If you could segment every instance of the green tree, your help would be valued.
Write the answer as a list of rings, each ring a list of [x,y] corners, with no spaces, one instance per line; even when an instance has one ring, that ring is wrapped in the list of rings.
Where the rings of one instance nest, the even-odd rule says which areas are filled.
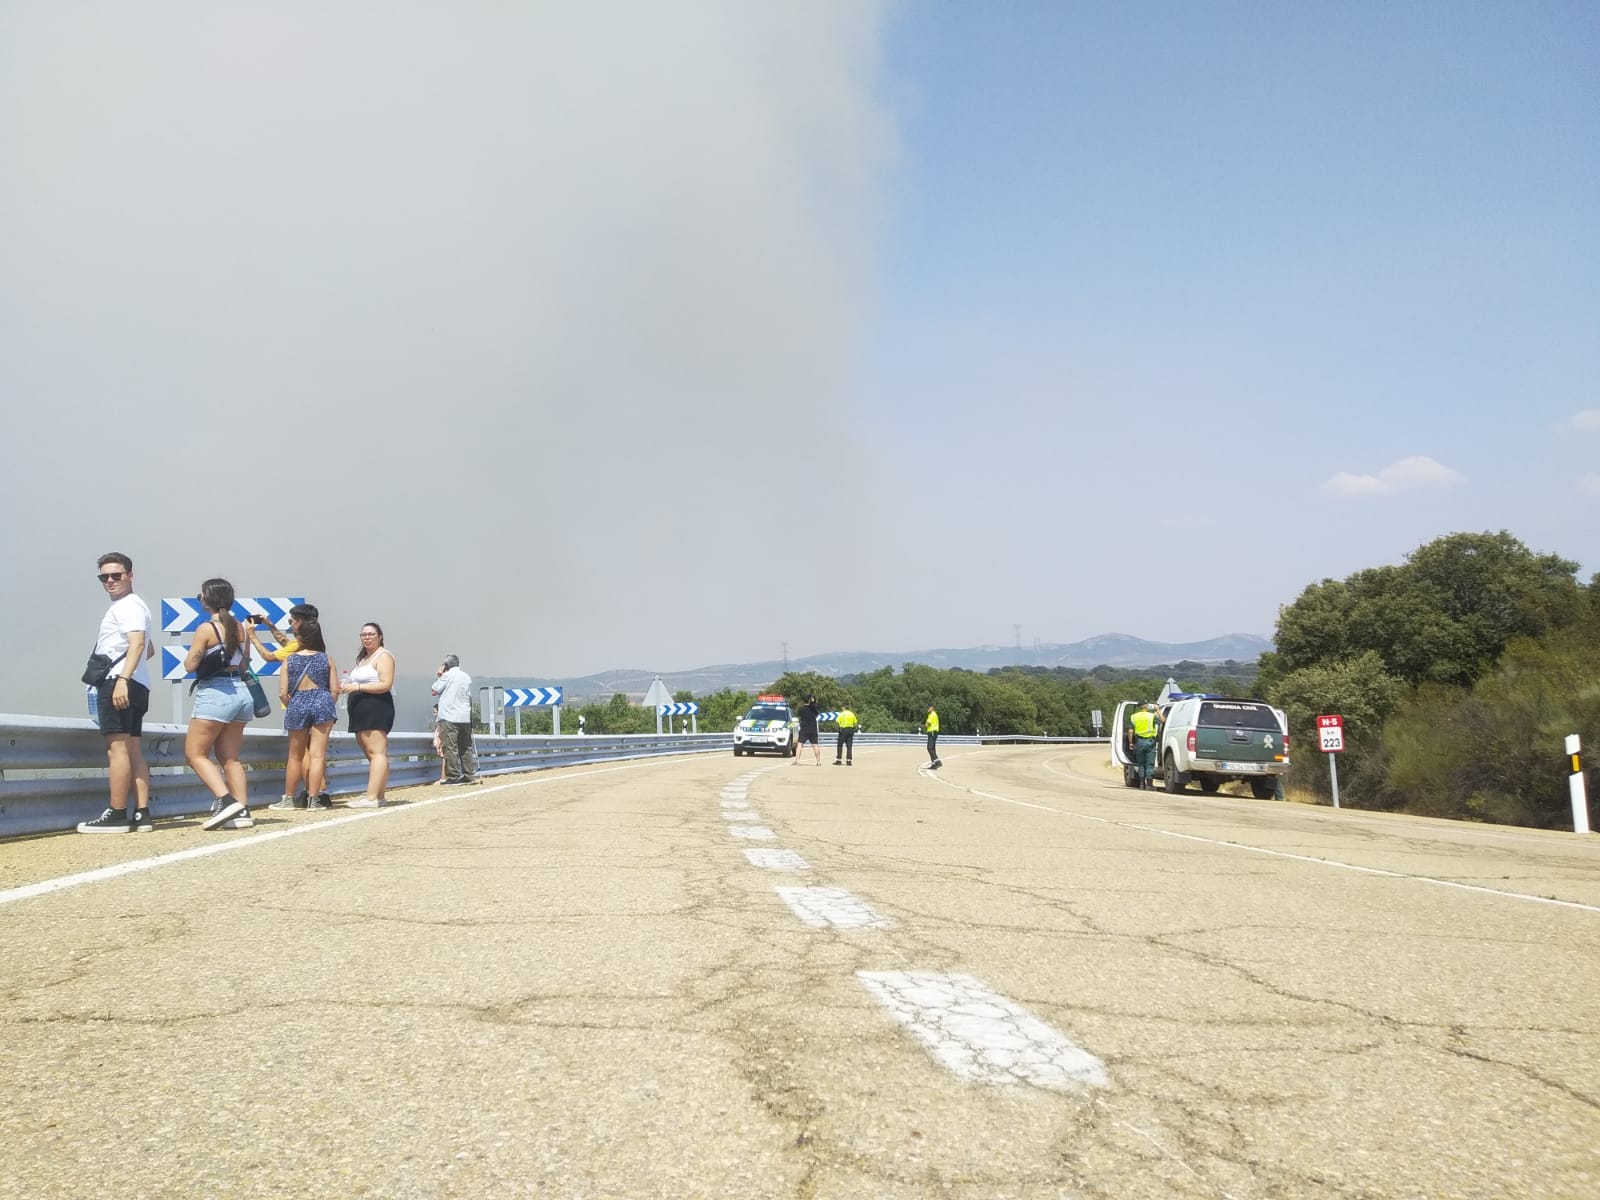
[[[1385,727],[1384,806],[1429,815],[1555,828],[1571,828],[1563,738],[1577,732],[1587,745],[1600,745],[1600,622],[1588,621],[1539,639],[1520,639],[1508,645],[1496,668],[1469,691],[1425,685],[1399,706]]]
[[[1329,782],[1318,761],[1321,757],[1314,718],[1323,714],[1339,714],[1344,720],[1346,751],[1340,767],[1377,754],[1384,723],[1406,690],[1403,683],[1385,670],[1383,661],[1375,651],[1368,650],[1352,658],[1331,660],[1289,672],[1270,687],[1266,699],[1285,710],[1290,722],[1291,771],[1295,785],[1326,795]],[[1345,782],[1353,802],[1363,797],[1368,804],[1374,801],[1375,781],[1347,774]]]
[[[700,700],[699,728],[704,732],[723,732],[732,730],[753,702],[752,696],[746,691],[724,688]]]
[[[1507,532],[1451,535],[1420,546],[1402,565],[1365,569],[1342,581],[1326,580],[1310,586],[1280,614],[1275,635],[1275,651],[1262,657],[1264,687],[1298,670],[1373,650],[1382,659],[1385,671],[1408,683],[1436,682],[1466,687],[1490,669],[1511,638],[1536,636],[1571,623],[1584,613],[1587,598],[1575,577],[1577,564],[1554,555],[1534,553]]]

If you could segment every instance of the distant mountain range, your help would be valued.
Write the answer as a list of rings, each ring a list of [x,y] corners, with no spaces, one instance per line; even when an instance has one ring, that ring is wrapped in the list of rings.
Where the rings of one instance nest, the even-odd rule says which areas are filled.
[[[1183,643],[1155,642],[1124,634],[1108,633],[1068,644],[1045,644],[1032,647],[994,646],[897,652],[839,652],[789,660],[788,669],[838,677],[866,673],[888,665],[898,670],[908,661],[942,669],[957,668],[985,672],[993,668],[1014,665],[1087,668],[1105,666],[1138,668],[1190,661],[1212,663],[1230,660],[1253,663],[1260,654],[1273,648],[1270,641],[1253,635],[1232,634],[1197,642]],[[699,697],[727,687],[750,692],[769,685],[785,671],[783,661],[714,665],[676,672],[618,669],[580,678],[518,678],[517,685],[562,685],[566,703],[609,698],[615,691],[641,697],[658,674],[671,691],[689,690]]]

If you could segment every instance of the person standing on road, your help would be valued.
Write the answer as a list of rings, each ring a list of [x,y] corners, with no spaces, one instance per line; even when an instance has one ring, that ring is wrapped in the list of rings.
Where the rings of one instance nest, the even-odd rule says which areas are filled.
[[[834,765],[841,765],[841,754],[843,757],[843,765],[853,765],[853,740],[860,720],[847,705],[839,711],[836,719],[837,729],[836,756]]]
[[[474,784],[478,782],[474,759],[470,704],[471,676],[460,669],[458,655],[446,655],[430,690],[438,698],[439,726],[445,762],[445,784]]]
[[[928,769],[937,770],[942,766],[942,762],[939,758],[937,752],[937,743],[940,727],[939,718],[934,706],[929,705],[923,728],[927,738],[927,747],[929,758]]]
[[[1154,702],[1147,702],[1130,716],[1129,749],[1139,775],[1141,789],[1153,789],[1153,773],[1156,747],[1161,723]]]
[[[790,766],[798,766],[800,754],[809,742],[813,750],[816,765],[821,766],[819,727],[819,710],[814,696],[807,696],[799,711],[799,731],[795,757]]]
[[[326,786],[327,744],[337,716],[336,704],[341,690],[336,664],[328,655],[319,620],[306,617],[296,628],[296,650],[287,658],[280,687],[280,698],[284,707],[284,726],[288,736],[288,761],[285,798],[273,807],[295,807],[294,800],[300,793],[300,772],[303,766],[307,798],[304,808],[323,810],[333,807]]]
[[[248,637],[263,661],[284,663],[301,648],[300,631],[305,621],[319,621],[319,609],[314,605],[302,603],[291,607],[288,614],[289,633],[285,634],[277,630],[265,615],[251,612],[245,627]],[[291,756],[285,770],[289,791],[281,800],[268,806],[273,809],[304,809],[310,805],[310,793],[303,787],[295,788],[292,781],[309,779],[309,766],[302,751],[300,758],[295,758],[296,742],[291,737],[287,753]],[[285,686],[286,678],[280,671],[280,705],[287,710],[289,699]],[[260,628],[266,628],[278,648],[270,650],[259,636]]]
[[[214,797],[208,818],[201,824],[204,830],[251,828],[255,824],[247,805],[247,773],[239,758],[245,727],[254,716],[254,704],[243,675],[249,663],[249,646],[242,627],[232,612],[236,592],[228,580],[214,577],[202,583],[197,597],[211,618],[198,628],[185,660],[185,670],[194,674],[192,713],[184,741],[187,764]]]
[[[356,738],[369,763],[368,783],[364,794],[348,803],[351,808],[375,808],[385,803],[389,766],[387,739],[396,719],[392,690],[395,674],[395,659],[384,643],[383,631],[376,622],[368,622],[361,627],[359,653],[348,677],[349,730]]]
[[[106,659],[105,673],[99,680],[86,673],[84,682],[95,690],[96,720],[108,754],[109,805],[98,818],[78,824],[79,833],[147,832],[154,828],[149,815],[150,772],[141,750],[142,720],[149,707],[149,679],[146,662],[156,649],[148,636],[152,622],[149,608],[133,591],[132,559],[122,553],[107,553],[98,559],[98,578],[111,603],[101,622],[93,653]],[[129,805],[130,787],[135,800]]]

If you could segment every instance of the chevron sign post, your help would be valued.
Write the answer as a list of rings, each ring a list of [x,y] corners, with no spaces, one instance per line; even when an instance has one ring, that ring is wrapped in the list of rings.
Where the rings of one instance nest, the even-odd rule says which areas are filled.
[[[694,732],[697,732],[697,715],[699,707],[697,703],[689,702],[679,702],[681,703],[663,704],[657,706],[659,733],[659,717],[689,716]]]
[[[508,708],[543,707],[563,704],[563,692],[561,687],[512,688],[508,687],[504,689],[504,706]]]
[[[184,664],[190,647],[181,644],[175,647],[169,646],[162,647],[162,678],[172,681],[180,681],[194,678],[192,674],[186,670]],[[251,664],[256,674],[263,676],[275,675],[281,670],[282,664],[276,660],[264,662],[252,649]]]
[[[838,711],[819,712],[818,717],[818,722],[836,721],[839,715]]]
[[[208,621],[208,615],[196,597],[183,598],[163,598],[161,602],[162,631],[174,634],[192,632]],[[264,614],[277,629],[285,625],[290,607],[304,602],[304,597],[250,597],[237,599],[232,607],[233,616],[242,621],[254,614]]]
[[[521,710],[525,708],[552,707],[552,728],[555,735],[560,735],[560,716],[564,690],[560,687],[535,687],[527,688],[505,687],[501,689],[503,696],[503,708],[516,710],[516,733],[521,734]],[[502,734],[504,723],[502,715]]]

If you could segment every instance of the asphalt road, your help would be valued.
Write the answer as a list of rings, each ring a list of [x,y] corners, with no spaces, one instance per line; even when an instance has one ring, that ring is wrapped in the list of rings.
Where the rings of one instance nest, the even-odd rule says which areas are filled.
[[[913,747],[867,748],[851,769],[719,756],[541,773],[475,789],[413,788],[379,812],[266,814],[255,830],[205,835],[192,820],[128,837],[53,836],[0,843],[0,1196],[53,1197],[1186,1197],[1600,1197],[1600,839],[1234,799],[1129,792],[1108,772],[1103,749],[951,748],[935,777]]]

